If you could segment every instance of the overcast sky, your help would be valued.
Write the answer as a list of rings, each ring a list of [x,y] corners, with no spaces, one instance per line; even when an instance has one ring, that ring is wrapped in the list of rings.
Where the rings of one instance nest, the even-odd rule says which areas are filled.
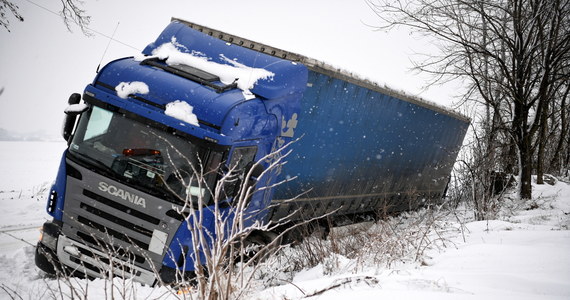
[[[103,59],[103,64],[116,58],[135,55],[156,38],[173,16],[311,57],[354,72],[365,78],[414,94],[448,107],[452,104],[453,87],[439,87],[423,92],[421,88],[426,84],[427,78],[410,71],[413,53],[430,49],[430,44],[409,33],[397,32],[378,32],[365,24],[378,24],[377,18],[363,0],[350,0],[226,1],[206,1],[174,0],[163,1],[109,0],[85,1],[84,8],[92,19],[89,27],[95,31],[91,37],[87,37],[75,26],[70,33],[57,14],[61,9],[59,0],[15,0],[25,20],[22,24],[11,18],[10,33],[0,28],[0,89],[5,88],[0,97],[0,127],[15,132],[43,131],[50,136],[58,137],[68,96],[74,92],[82,92],[85,86],[93,80],[99,62]],[[110,40],[103,35],[111,36],[116,27],[115,39],[120,42],[111,41],[107,52],[103,55]]]

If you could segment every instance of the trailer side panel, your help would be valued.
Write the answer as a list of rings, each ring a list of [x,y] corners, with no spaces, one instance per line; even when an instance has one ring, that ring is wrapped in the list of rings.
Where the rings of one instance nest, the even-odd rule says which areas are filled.
[[[337,214],[350,214],[371,211],[381,208],[392,210],[402,210],[417,207],[426,199],[441,198],[449,179],[450,173],[468,126],[468,121],[376,91],[312,70],[309,74],[308,86],[301,103],[301,112],[295,132],[295,137],[300,137],[299,141],[292,145],[293,153],[280,173],[281,179],[298,177],[276,188],[273,203],[280,204],[274,212],[273,218],[278,219],[300,208],[304,217],[318,216],[338,209]],[[293,202],[283,201],[300,195],[299,199]]]

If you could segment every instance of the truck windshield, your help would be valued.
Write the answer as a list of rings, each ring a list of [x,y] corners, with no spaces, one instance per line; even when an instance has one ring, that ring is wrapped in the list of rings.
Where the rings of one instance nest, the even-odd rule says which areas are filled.
[[[122,114],[110,111],[93,105],[90,110],[82,115],[69,149],[72,156],[100,172],[132,187],[172,202],[179,203],[189,200],[196,204],[200,196],[206,205],[211,197],[210,192],[215,182],[217,168],[221,160],[221,154],[196,145],[187,140],[158,129],[127,117]],[[208,168],[213,171],[207,173]],[[206,164],[202,168],[201,163]]]

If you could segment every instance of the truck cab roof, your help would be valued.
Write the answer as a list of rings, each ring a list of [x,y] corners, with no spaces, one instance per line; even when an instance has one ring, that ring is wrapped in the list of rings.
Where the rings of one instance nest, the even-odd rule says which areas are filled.
[[[248,105],[265,106],[264,102],[303,93],[307,83],[307,68],[301,64],[228,43],[191,28],[177,21],[173,21],[160,35],[157,39],[143,50],[143,57],[132,57],[119,59],[109,63],[101,70],[93,83],[93,87],[112,94],[121,83],[142,82],[148,87],[148,93],[135,93],[129,96],[129,102],[138,103],[142,107],[156,111],[163,111],[167,104],[176,101],[186,101],[192,108],[200,123],[201,128],[224,135],[223,128],[230,111],[241,103],[252,102]],[[173,123],[181,122],[173,119]]]

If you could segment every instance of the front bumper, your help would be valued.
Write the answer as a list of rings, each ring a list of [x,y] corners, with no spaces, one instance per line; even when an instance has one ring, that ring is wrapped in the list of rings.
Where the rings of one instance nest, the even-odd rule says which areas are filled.
[[[42,236],[36,247],[35,259],[35,263],[37,267],[48,274],[53,275],[63,274],[82,276],[87,276],[93,278],[104,278],[110,275],[108,271],[113,270],[113,276],[127,278],[131,278],[135,281],[151,286],[157,283],[157,277],[161,279],[163,283],[170,283],[176,281],[181,275],[191,277],[188,273],[193,272],[183,272],[163,266],[157,266],[154,271],[141,268],[126,260],[116,251],[110,251],[109,249],[99,250],[77,241],[71,239],[61,234],[62,222],[56,220],[44,223],[42,230]]]
[[[95,249],[84,244],[73,240],[61,235],[58,240],[57,245],[57,256],[62,264],[70,268],[75,271],[78,271],[91,277],[102,278],[109,276],[111,271],[114,276],[125,278],[131,278],[135,281],[152,286],[156,280],[156,276],[154,272],[136,266],[133,262],[124,260],[119,258],[120,255],[113,249],[106,249],[102,251]]]

